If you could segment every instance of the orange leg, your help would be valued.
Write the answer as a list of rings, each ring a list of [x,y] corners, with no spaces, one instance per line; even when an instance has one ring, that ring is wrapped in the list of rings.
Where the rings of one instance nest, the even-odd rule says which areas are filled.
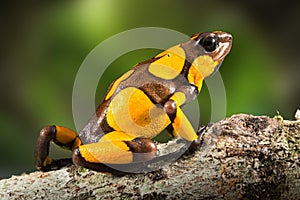
[[[150,160],[154,157],[156,150],[156,145],[151,139],[132,136],[128,134],[118,131],[113,131],[103,136],[97,143],[93,143],[82,145],[75,149],[73,153],[73,163],[96,171],[105,172],[109,172],[115,175],[125,174],[116,169],[112,169],[111,166],[125,166],[132,163],[142,162]]]

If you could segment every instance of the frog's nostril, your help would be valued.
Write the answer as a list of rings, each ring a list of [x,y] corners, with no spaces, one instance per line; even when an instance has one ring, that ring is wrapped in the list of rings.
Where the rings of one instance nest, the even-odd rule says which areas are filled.
[[[226,32],[223,36],[224,41],[232,41],[232,35],[227,33]]]
[[[228,40],[232,40],[232,35],[230,34],[228,34]]]

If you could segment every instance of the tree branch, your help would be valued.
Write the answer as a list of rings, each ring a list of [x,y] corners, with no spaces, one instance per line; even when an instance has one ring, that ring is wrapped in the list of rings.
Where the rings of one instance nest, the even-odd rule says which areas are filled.
[[[221,198],[230,199],[242,198],[247,199],[300,199],[300,163],[299,159],[300,149],[300,121],[288,121],[276,118],[238,114],[208,126],[204,133],[202,146],[194,154],[182,157],[177,161],[157,171],[143,174],[135,174],[118,177],[96,172],[78,167],[73,166],[50,172],[36,172],[16,176],[0,181],[0,199],[33,199],[38,198],[53,199],[57,198],[62,199],[96,199],[113,198],[150,199],[159,198],[176,199],[217,199]]]

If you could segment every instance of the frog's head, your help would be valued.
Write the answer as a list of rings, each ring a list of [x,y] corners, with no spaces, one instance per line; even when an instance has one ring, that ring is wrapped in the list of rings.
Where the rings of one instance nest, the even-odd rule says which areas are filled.
[[[191,84],[196,85],[199,90],[202,84],[202,80],[214,74],[218,69],[222,63],[224,59],[229,52],[231,48],[232,44],[232,36],[226,32],[218,31],[213,32],[208,32],[198,33],[191,36],[191,39],[187,42],[180,45],[185,50],[186,54],[186,59],[190,65],[185,69],[185,74],[188,80]]]

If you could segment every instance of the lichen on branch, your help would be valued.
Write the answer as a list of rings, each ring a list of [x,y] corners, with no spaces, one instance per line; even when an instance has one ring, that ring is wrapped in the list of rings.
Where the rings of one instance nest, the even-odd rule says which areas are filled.
[[[107,198],[138,199],[215,199],[223,198],[232,199],[240,198],[245,199],[300,199],[300,163],[299,159],[300,151],[300,121],[287,121],[279,117],[271,118],[264,116],[255,116],[243,114],[238,114],[209,125],[204,132],[202,144],[196,152],[190,155],[184,156],[169,165],[164,166],[157,171],[140,174],[131,174],[120,177],[104,174],[74,166],[50,172],[35,172],[12,177],[0,181],[0,199],[32,199],[37,198],[52,199],[56,198],[63,199],[103,199]],[[158,148],[165,148],[165,145]]]

